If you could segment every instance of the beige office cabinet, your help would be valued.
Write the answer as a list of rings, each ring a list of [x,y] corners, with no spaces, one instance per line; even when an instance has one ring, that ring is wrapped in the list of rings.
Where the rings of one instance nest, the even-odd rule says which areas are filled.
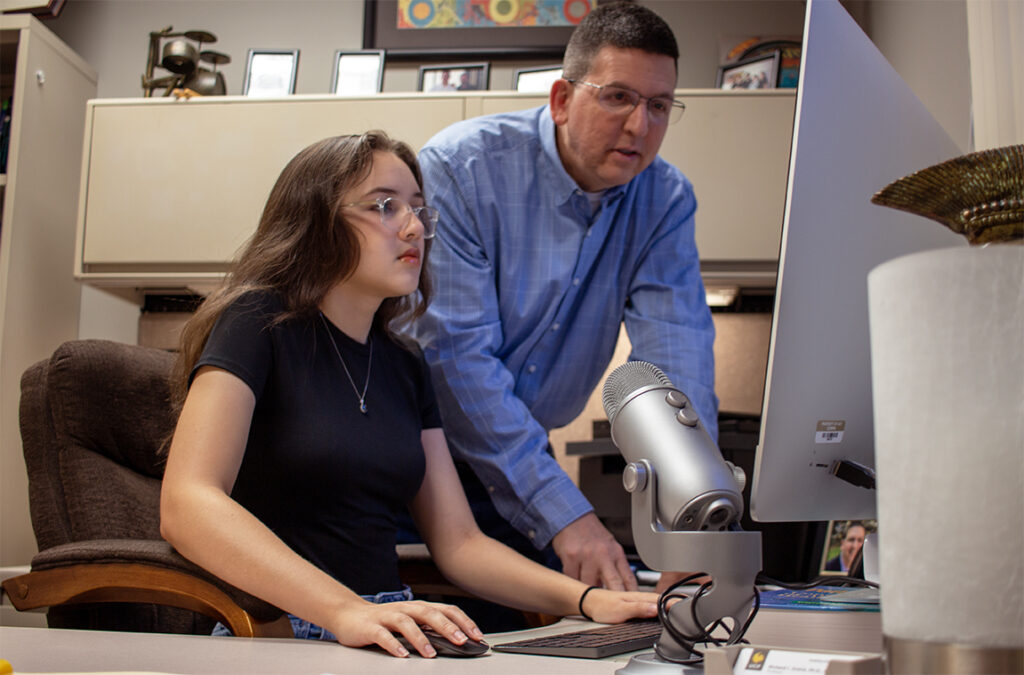
[[[255,228],[267,194],[284,164],[306,144],[331,135],[381,128],[419,149],[435,132],[463,118],[542,105],[548,97],[507,91],[466,94],[379,94],[371,97],[295,96],[278,99],[215,97],[178,101],[170,99],[112,99],[91,101],[88,107],[75,273],[93,285],[156,288],[195,286],[215,282]],[[781,229],[795,97],[793,89],[764,92],[730,92],[714,90],[681,90],[676,94],[688,104],[683,120],[668,129],[661,155],[681,168],[693,181],[698,195],[697,239],[708,277],[717,282],[730,280],[752,285],[773,285]]]
[[[769,270],[756,284],[774,286],[774,268],[778,260],[795,108],[795,89],[753,91],[694,90],[677,92],[677,97],[686,103],[686,110],[681,120],[668,128],[660,155],[681,170],[693,183],[698,203],[696,218],[696,236],[706,281],[710,272],[727,274]]]
[[[48,356],[62,341],[77,338],[81,289],[72,274],[83,126],[87,101],[96,94],[97,74],[38,20],[28,14],[0,15],[0,98],[13,97],[10,145],[6,171],[0,178],[3,207],[0,219],[0,565],[27,564],[36,547],[29,520],[27,488],[18,421],[21,373],[32,363]]]
[[[99,284],[145,286],[201,282],[217,279],[256,226],[271,187],[286,163],[302,148],[322,138],[380,128],[418,148],[435,133],[464,115],[463,97],[379,95],[367,98],[296,96],[279,99],[250,99],[243,97],[214,97],[181,101],[166,99],[97,100],[90,102],[87,121],[77,274]]]

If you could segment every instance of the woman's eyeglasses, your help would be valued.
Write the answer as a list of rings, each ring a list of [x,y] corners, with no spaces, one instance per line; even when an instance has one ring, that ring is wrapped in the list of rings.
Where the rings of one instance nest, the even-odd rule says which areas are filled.
[[[423,227],[425,239],[433,238],[436,234],[439,217],[439,210],[429,206],[413,206],[401,198],[395,197],[379,197],[375,199],[343,204],[341,208],[352,207],[363,207],[378,211],[380,219],[382,225],[396,232],[401,232],[407,223],[409,213],[413,215]]]

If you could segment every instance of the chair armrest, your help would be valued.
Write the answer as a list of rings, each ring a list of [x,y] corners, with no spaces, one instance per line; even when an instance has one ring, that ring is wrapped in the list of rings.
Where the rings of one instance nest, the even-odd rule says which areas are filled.
[[[242,608],[229,596],[211,583],[187,573],[142,563],[94,563],[90,562],[31,572],[5,580],[2,585],[14,607],[20,611],[39,608],[84,603],[150,603],[177,607],[205,614],[225,624],[237,637],[294,637],[288,617],[281,613],[273,620],[260,620]]]
[[[18,610],[77,603],[134,602],[151,603],[179,607],[201,613],[221,621],[239,636],[271,636],[292,637],[289,621],[280,609],[234,587],[185,559],[164,540],[115,539],[74,542],[43,550],[32,559],[32,572],[3,581],[3,587]]]

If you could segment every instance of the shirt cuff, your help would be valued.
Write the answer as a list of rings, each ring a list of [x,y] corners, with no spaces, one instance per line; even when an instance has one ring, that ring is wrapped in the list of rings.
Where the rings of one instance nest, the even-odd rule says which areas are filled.
[[[573,522],[594,509],[570,478],[566,476],[549,484],[535,495],[522,512],[511,522],[512,526],[529,538],[538,550],[547,546],[557,533]]]

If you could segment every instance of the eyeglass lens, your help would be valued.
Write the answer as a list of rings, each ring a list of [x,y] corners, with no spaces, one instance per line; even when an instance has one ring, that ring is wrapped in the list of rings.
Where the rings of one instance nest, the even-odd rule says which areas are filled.
[[[598,100],[601,105],[612,112],[620,113],[631,112],[645,97],[634,91],[623,88],[605,85],[598,92]],[[683,108],[673,105],[673,100],[663,97],[646,98],[646,105],[648,113],[653,120],[672,123],[678,121],[682,116]]]
[[[402,200],[392,197],[378,199],[377,203],[382,223],[392,229],[399,230],[405,223],[406,214],[410,212],[420,221],[424,229],[424,238],[430,238],[435,235],[439,216],[438,211],[432,207],[426,206],[414,207]]]

